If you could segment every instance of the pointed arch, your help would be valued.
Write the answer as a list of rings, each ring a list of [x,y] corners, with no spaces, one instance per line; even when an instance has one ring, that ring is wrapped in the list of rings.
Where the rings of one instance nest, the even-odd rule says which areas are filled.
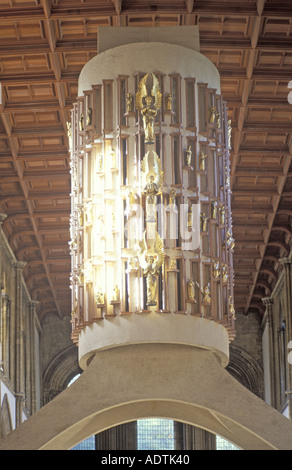
[[[78,364],[78,351],[76,345],[72,344],[55,357],[51,362],[44,373],[43,380],[43,399],[44,405],[50,401],[61,392],[66,389],[67,385],[73,377],[81,373],[81,370]]]
[[[11,432],[13,428],[12,423],[11,414],[9,402],[7,394],[5,393],[2,401],[1,410],[0,422],[1,424],[0,428],[1,432],[0,437],[4,438]]]

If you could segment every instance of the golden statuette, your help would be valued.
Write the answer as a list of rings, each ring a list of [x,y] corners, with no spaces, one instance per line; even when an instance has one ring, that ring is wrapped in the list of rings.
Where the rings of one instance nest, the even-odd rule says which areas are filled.
[[[133,102],[133,97],[131,93],[127,93],[126,103],[127,107],[127,113],[131,113],[132,112]]]
[[[114,302],[118,302],[120,299],[120,293],[118,285],[116,284],[113,289],[113,293],[112,300]]]
[[[91,125],[92,121],[92,108],[88,108],[87,112],[86,123],[87,125]]]
[[[224,285],[227,284],[228,280],[228,276],[227,265],[225,264],[223,264],[222,269],[222,282]]]
[[[218,261],[213,264],[213,275],[215,279],[219,279],[220,275],[220,270],[219,263]]]
[[[228,120],[228,147],[231,148],[231,143],[232,131],[231,120]]]
[[[172,109],[172,97],[171,93],[167,93],[166,96],[165,100],[166,102],[166,109],[167,111],[171,111]]]
[[[190,206],[188,210],[188,212],[187,225],[188,229],[192,229],[193,227],[193,213],[192,206]]]
[[[174,188],[172,188],[169,194],[169,203],[170,205],[175,204],[176,200],[176,192]]]
[[[207,155],[202,152],[200,152],[199,157],[199,170],[201,171],[205,171],[206,169],[206,163],[205,161],[207,157]]]
[[[220,219],[220,224],[224,225],[225,221],[225,209],[224,205],[222,205],[219,207]]]
[[[202,289],[198,283],[197,281],[196,283],[197,287],[199,288],[202,295],[203,296],[202,301],[204,304],[209,305],[211,304],[210,287],[210,282]]]
[[[201,213],[200,217],[201,221],[201,231],[203,232],[207,231],[207,227],[208,217],[204,214],[206,213]]]
[[[188,300],[193,301],[193,303],[196,299],[195,298],[195,284],[193,280],[191,280],[193,279],[189,280],[187,286],[187,290]]]
[[[192,154],[191,146],[190,145],[186,151],[186,156],[185,160],[186,166],[191,166],[191,162]]]
[[[220,114],[218,111],[216,114],[217,121],[216,119],[217,127],[217,129],[220,129],[221,127],[221,119]]]
[[[229,296],[229,314],[231,318],[235,319],[235,312],[236,314],[234,307],[231,296]]]
[[[217,211],[218,205],[217,201],[212,201],[211,206],[211,219],[216,219],[217,215]]]
[[[176,258],[172,257],[169,262],[169,269],[172,270],[176,270],[177,268],[177,263]]]
[[[234,249],[235,245],[235,241],[233,237],[231,232],[228,230],[226,234],[227,242],[227,246],[232,250]]]
[[[78,313],[78,304],[77,299],[75,299],[74,306],[73,311],[72,309],[71,316],[73,317],[77,317]]]
[[[162,95],[161,95],[159,83],[158,78],[152,73],[150,74],[146,74],[140,81],[136,95],[136,107],[141,113],[143,119],[143,123],[145,136],[145,144],[152,144],[155,142],[154,135],[154,122],[158,111],[161,106]]]
[[[96,303],[98,305],[103,305],[105,302],[104,295],[100,288],[99,290],[95,297]]]
[[[155,240],[150,240],[146,241],[146,231],[144,231],[143,240],[139,244],[139,250],[137,254],[139,259],[140,265],[146,278],[147,292],[147,299],[146,306],[155,306],[157,303],[157,294],[158,276],[160,268],[164,263],[165,257],[163,242],[158,233],[155,233]]]
[[[82,114],[80,115],[79,124],[79,129],[81,133],[84,129],[84,115]]]
[[[142,189],[146,197],[146,218],[147,222],[156,222],[156,204],[157,194],[160,193],[163,180],[163,173],[161,169],[161,162],[156,152],[151,150],[147,152],[142,161],[141,166],[141,181]]]
[[[209,118],[209,122],[210,124],[214,124],[216,119],[216,108],[212,106],[212,107],[209,108],[209,113],[210,111]]]

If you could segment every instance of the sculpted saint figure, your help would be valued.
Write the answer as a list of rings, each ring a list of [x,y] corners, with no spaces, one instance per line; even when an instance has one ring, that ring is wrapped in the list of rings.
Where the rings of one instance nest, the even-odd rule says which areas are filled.
[[[188,282],[187,287],[188,300],[193,301],[195,301],[195,284],[193,280],[192,279]]]
[[[155,236],[155,240],[154,244],[150,247],[147,246],[146,235],[146,231],[144,231],[143,238],[141,242],[139,242],[139,250],[137,254],[141,268],[143,269],[143,273],[146,278],[147,292],[147,306],[155,306],[157,303],[157,294],[158,276],[160,268],[164,263],[165,257],[163,242],[158,233],[156,232]]]
[[[155,260],[154,256],[150,256],[146,258],[146,259],[148,263],[147,267],[144,271],[144,275],[146,276],[147,292],[147,306],[155,306],[157,302],[156,300],[157,290],[157,275],[155,267]]]
[[[160,90],[158,78],[152,73],[150,74],[146,74],[142,79],[139,84],[138,90],[136,94],[136,107],[141,113],[143,120],[143,124],[145,136],[145,144],[152,144],[155,142],[154,135],[154,122],[158,111],[161,106],[161,102],[162,96]]]

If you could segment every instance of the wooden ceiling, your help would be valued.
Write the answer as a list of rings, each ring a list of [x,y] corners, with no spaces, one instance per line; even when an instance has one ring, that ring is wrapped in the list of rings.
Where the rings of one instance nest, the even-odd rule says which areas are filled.
[[[68,144],[66,122],[70,120],[70,110],[76,99],[78,77],[81,69],[97,52],[98,26],[172,26],[197,24],[200,30],[201,50],[218,68],[222,79],[222,93],[228,105],[233,128],[232,149],[232,201],[234,237],[236,241],[234,256],[235,278],[235,306],[238,313],[263,312],[262,297],[269,296],[282,269],[279,259],[288,255],[291,247],[292,184],[291,149],[292,121],[292,106],[288,101],[288,85],[292,78],[292,6],[290,0],[160,0],[155,3],[147,0],[0,0],[0,73],[1,93],[0,116],[0,212],[8,214],[3,227],[17,259],[26,261],[24,276],[33,300],[40,300],[39,311],[40,318],[49,313],[56,313],[62,317],[70,314],[70,258],[69,254],[70,180]]]

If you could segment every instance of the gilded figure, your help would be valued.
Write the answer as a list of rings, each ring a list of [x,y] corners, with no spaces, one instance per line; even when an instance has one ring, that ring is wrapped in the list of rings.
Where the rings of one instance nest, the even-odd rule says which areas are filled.
[[[84,117],[83,112],[80,116],[79,123],[79,129],[81,133],[84,129]]]
[[[232,297],[230,295],[229,298],[229,316],[234,319],[235,319],[235,311],[234,306],[232,301]]]
[[[227,284],[228,280],[228,274],[227,265],[225,264],[223,264],[222,269],[222,282],[224,285]]]
[[[165,257],[163,242],[158,233],[156,231],[154,243],[151,239],[151,244],[147,246],[146,235],[146,231],[144,231],[143,240],[139,244],[139,249],[137,255],[139,259],[140,265],[143,270],[143,273],[146,278],[147,292],[147,306],[155,306],[157,303],[157,292],[158,276],[160,268],[164,263]]]
[[[105,301],[104,298],[104,294],[101,290],[100,288],[98,292],[99,293],[97,293],[95,298],[96,300],[96,304],[99,305],[103,305]]]
[[[129,261],[129,265],[132,270],[134,270],[138,269],[139,265],[138,258],[136,257],[132,257]]]
[[[210,124],[214,124],[216,119],[216,108],[213,106],[212,105],[209,109],[209,122]]]
[[[89,107],[87,111],[86,123],[87,125],[91,125],[92,121],[92,108]]]
[[[220,224],[224,225],[225,221],[225,206],[223,205],[222,204],[219,208],[220,220]]]
[[[213,264],[213,275],[215,279],[219,279],[220,277],[220,268],[219,263],[218,261]]]
[[[234,249],[235,245],[235,241],[233,237],[231,232],[228,230],[226,234],[227,246],[232,250]]]
[[[210,282],[203,288],[202,289],[197,281],[196,283],[197,287],[199,288],[202,295],[203,296],[202,301],[204,304],[209,305],[211,304],[210,287]]]
[[[221,127],[221,119],[219,111],[218,113],[217,111],[216,116],[217,129],[220,129]]]
[[[144,157],[142,161],[141,168],[141,182],[144,194],[146,195],[146,218],[147,222],[155,222],[156,218],[156,205],[157,195],[160,193],[163,179],[163,173],[161,169],[161,162],[156,152],[152,151],[148,151]]]
[[[207,231],[207,226],[208,218],[205,213],[201,213],[200,217],[201,221],[201,231],[203,232]]]
[[[100,152],[97,157],[98,165],[98,172],[102,172],[103,170],[103,156]]]
[[[192,152],[191,147],[190,145],[186,151],[186,166],[191,166]]]
[[[109,155],[111,159],[111,164],[112,168],[115,168],[116,166],[116,155],[115,150],[112,145],[111,147],[110,145],[109,151]]]
[[[158,111],[161,106],[161,100],[162,96],[160,90],[159,82],[157,77],[152,73],[150,74],[146,74],[140,81],[136,95],[136,107],[141,113],[143,120],[143,124],[145,136],[145,144],[152,144],[155,142],[154,135],[154,122]]]
[[[206,161],[207,155],[203,152],[201,151],[199,155],[199,170],[201,171],[205,171],[206,169]]]
[[[131,189],[128,194],[128,198],[129,206],[132,210],[133,207],[136,203],[136,195],[132,189]]]
[[[187,284],[187,290],[188,300],[193,301],[195,301],[195,284],[193,280],[191,279],[190,279]]]
[[[172,109],[172,95],[171,93],[167,93],[166,96],[166,109],[167,111],[171,111]]]
[[[127,109],[127,113],[131,113],[133,109],[133,98],[132,94],[128,92],[127,94],[126,101]]]
[[[233,121],[229,120],[228,121],[228,147],[231,148],[231,144],[232,130],[231,122]]]
[[[170,205],[175,204],[176,200],[176,192],[174,188],[172,188],[169,194],[169,203]]]
[[[75,300],[73,310],[72,309],[71,316],[73,317],[77,317],[78,315],[78,303],[76,298]]]
[[[113,289],[113,293],[112,300],[114,302],[118,302],[120,299],[120,293],[118,285],[116,284]]]
[[[169,269],[172,270],[176,270],[177,266],[177,263],[176,258],[172,257],[169,262]]]
[[[216,219],[217,215],[217,211],[218,205],[217,201],[212,201],[211,204],[211,219]]]
[[[191,205],[188,210],[187,229],[192,229],[193,227],[193,210],[192,205]]]

